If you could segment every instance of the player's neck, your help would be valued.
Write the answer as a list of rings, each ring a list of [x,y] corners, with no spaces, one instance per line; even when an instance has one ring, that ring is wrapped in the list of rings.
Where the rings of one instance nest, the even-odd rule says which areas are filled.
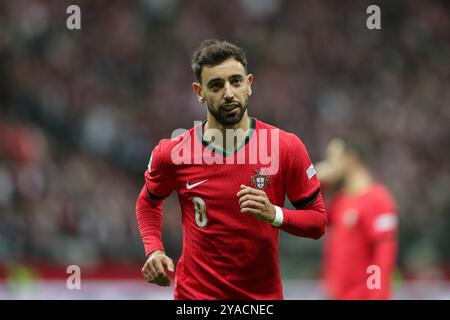
[[[218,130],[222,133],[223,141],[221,146],[219,141],[218,144],[213,142],[210,144],[216,145],[220,148],[226,150],[230,152],[235,149],[239,145],[242,143],[245,138],[250,127],[250,119],[246,111],[243,116],[240,122],[234,125],[226,126],[218,122],[212,115],[208,113],[207,121],[204,126],[204,133],[203,135],[205,140],[209,141],[213,140],[212,135],[214,134],[214,130],[208,132],[208,129],[214,129]],[[241,130],[244,134],[238,135],[234,138],[234,142],[231,148],[232,150],[228,150],[226,138],[227,134],[226,133],[227,129],[233,130],[233,132],[237,130]]]
[[[373,178],[366,168],[362,167],[358,167],[351,171],[351,173],[347,175],[346,179],[344,181],[343,190],[345,194],[350,195],[354,195],[359,194],[365,192],[369,188],[370,188],[373,183]]]

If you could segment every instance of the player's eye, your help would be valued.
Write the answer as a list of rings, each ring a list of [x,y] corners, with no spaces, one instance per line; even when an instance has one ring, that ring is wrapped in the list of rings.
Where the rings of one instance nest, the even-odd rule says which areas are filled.
[[[222,86],[221,83],[217,82],[216,82],[214,83],[213,83],[209,86],[211,90],[216,91],[220,90]]]
[[[238,87],[236,86],[240,86],[242,82],[243,81],[239,78],[235,78],[237,79],[233,79],[231,82],[232,85]]]

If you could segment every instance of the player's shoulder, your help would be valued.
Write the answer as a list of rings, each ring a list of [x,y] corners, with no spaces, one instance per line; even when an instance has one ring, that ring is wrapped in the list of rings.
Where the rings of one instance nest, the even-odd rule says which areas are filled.
[[[376,182],[371,188],[371,190],[367,195],[368,204],[373,207],[379,207],[392,208],[393,211],[395,211],[396,206],[394,198],[388,187],[383,184],[379,182]]]
[[[159,140],[158,144],[154,147],[153,152],[153,153],[157,153],[162,157],[171,155],[173,150],[178,146],[182,145],[184,143],[190,143],[190,140],[193,135],[195,127],[192,128],[188,130],[184,130],[177,135],[171,138],[163,138]]]
[[[256,125],[259,130],[263,129],[268,131],[275,130],[278,132],[279,142],[280,148],[284,149],[288,149],[294,147],[299,147],[304,148],[305,146],[301,138],[297,135],[295,133],[289,132],[280,128],[257,119],[256,120]]]
[[[380,182],[376,182],[373,186],[372,191],[373,189],[372,195],[374,198],[383,199],[390,201],[394,200],[391,192],[386,185],[385,185]]]

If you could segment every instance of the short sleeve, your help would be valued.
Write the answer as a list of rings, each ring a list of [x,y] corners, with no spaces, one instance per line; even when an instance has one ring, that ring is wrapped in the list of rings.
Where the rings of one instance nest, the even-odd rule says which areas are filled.
[[[371,241],[376,241],[386,239],[391,239],[396,236],[398,224],[398,218],[396,206],[392,198],[388,194],[382,193],[372,198],[367,208],[367,212],[363,216],[363,227],[365,232]]]
[[[174,176],[173,178],[174,171],[172,167],[170,147],[169,148],[167,140],[161,140],[157,146],[152,151],[145,175],[145,184],[150,196],[156,199],[162,199],[167,197],[174,189]]]
[[[305,146],[301,140],[296,135],[292,134],[289,143],[286,162],[287,164],[287,168],[285,177],[286,181],[286,189],[287,195],[293,206],[299,209],[306,206],[314,201],[320,195],[320,184],[314,167],[310,159]]]

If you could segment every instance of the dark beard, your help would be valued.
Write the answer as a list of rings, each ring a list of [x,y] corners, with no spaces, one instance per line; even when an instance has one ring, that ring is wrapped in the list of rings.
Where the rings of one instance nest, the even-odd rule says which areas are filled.
[[[244,105],[241,104],[237,107],[238,111],[235,115],[228,115],[226,111],[221,107],[223,106],[218,107],[217,110],[212,107],[211,107],[209,103],[207,103],[207,107],[212,116],[216,119],[217,123],[218,122],[224,126],[230,126],[238,124],[242,119],[245,112],[247,110],[248,98],[244,101]]]

